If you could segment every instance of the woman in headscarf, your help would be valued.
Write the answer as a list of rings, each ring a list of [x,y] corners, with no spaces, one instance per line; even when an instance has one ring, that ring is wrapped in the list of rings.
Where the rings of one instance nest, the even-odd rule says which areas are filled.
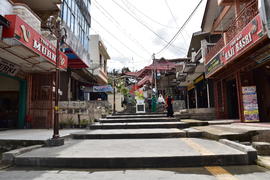
[[[156,105],[157,103],[155,95],[153,95],[152,98],[152,103],[151,101],[152,105],[152,112],[156,112]]]

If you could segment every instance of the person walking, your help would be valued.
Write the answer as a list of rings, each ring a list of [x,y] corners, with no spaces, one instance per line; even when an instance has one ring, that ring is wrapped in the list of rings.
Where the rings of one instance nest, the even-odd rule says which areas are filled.
[[[173,101],[173,100],[171,96],[169,96],[166,98],[167,112],[167,117],[174,117],[173,104],[172,105]]]
[[[152,105],[152,112],[156,112],[156,108],[157,102],[155,95],[152,95],[152,103],[151,101]]]

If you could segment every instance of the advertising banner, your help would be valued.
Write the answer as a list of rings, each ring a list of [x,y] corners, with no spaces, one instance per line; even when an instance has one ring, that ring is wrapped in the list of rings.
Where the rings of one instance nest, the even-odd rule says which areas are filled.
[[[93,92],[112,92],[113,90],[113,88],[109,85],[105,85],[107,86],[93,86]]]
[[[254,122],[259,121],[259,117],[258,104],[257,99],[256,86],[244,86],[246,87],[242,87],[243,102],[244,112],[244,121],[247,122]]]
[[[54,64],[56,64],[56,47],[48,40],[41,35],[36,31],[29,25],[22,20],[19,16],[15,15],[6,15],[5,17],[9,20],[10,24],[10,28],[4,28],[3,34],[3,38],[14,38],[25,46],[32,50],[36,53],[43,57],[50,62]],[[64,69],[67,68],[68,60],[67,56],[62,52],[58,50],[59,52],[59,66]]]
[[[205,65],[206,69],[207,78],[211,76],[214,72],[218,71],[223,66],[237,58],[238,56],[244,52],[250,47],[263,37],[264,35],[263,29],[262,22],[260,15],[258,15],[253,19],[243,28],[241,32],[240,32],[226,45],[218,52],[216,56],[215,56]]]

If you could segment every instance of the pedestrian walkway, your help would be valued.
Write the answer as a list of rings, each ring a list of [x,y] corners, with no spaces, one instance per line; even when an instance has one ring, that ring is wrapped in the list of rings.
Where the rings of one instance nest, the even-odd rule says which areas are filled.
[[[52,138],[53,132],[53,130],[51,129],[16,129],[12,130],[0,131],[0,141],[5,140],[10,140],[8,141],[17,140],[40,141],[44,141],[48,139]],[[65,129],[61,130],[60,128],[59,133],[61,137],[68,137],[70,134],[78,132],[82,132],[86,130],[84,129]]]
[[[15,155],[14,163],[18,166],[48,167],[57,168],[127,168],[165,168],[220,165],[245,165],[255,163],[256,157],[256,152],[254,149],[245,147],[229,141],[216,141],[198,138],[190,138],[196,134],[201,134],[200,130],[196,130],[190,126],[200,125],[201,122],[168,122],[170,118],[165,117],[165,114],[154,114],[130,115],[124,115],[110,116],[91,125],[89,130],[84,132],[79,132],[71,134],[74,139],[66,140],[65,145],[56,147],[42,147],[19,155]],[[118,123],[119,119],[123,120],[134,119],[140,120],[141,122]],[[150,123],[144,121],[148,118],[152,118]],[[153,121],[155,116],[158,120],[158,122]],[[177,128],[168,126],[169,125],[176,125]],[[174,137],[169,136],[174,135]]]

